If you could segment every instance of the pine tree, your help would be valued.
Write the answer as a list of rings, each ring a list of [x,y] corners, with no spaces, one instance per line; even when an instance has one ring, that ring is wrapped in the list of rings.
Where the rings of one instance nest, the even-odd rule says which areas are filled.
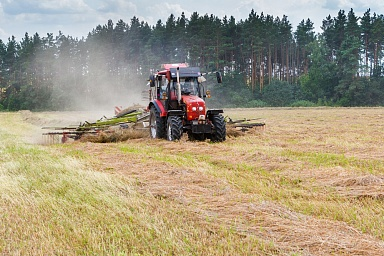
[[[299,72],[305,74],[309,73],[308,72],[309,64],[309,56],[311,53],[309,50],[309,46],[315,39],[313,23],[310,19],[305,20],[307,21],[302,20],[299,24],[295,33],[294,33],[298,49],[299,54],[298,52],[297,60],[299,67]]]

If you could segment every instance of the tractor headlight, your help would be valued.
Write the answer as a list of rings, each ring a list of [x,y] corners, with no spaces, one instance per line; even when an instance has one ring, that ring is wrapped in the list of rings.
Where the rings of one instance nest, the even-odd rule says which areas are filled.
[[[200,113],[201,112],[205,109],[201,106],[199,108]]]
[[[197,108],[196,107],[192,107],[192,111],[195,111],[193,112],[197,111]]]

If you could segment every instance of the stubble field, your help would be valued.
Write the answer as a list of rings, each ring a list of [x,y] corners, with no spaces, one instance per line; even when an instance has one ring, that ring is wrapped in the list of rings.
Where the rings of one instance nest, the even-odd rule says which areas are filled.
[[[257,118],[266,123],[265,129],[253,130],[239,136],[229,136],[224,143],[192,142],[184,138],[178,142],[151,140],[146,136],[117,143],[76,142],[63,144],[43,144],[41,126],[75,124],[91,113],[34,113],[28,112],[0,113],[0,254],[9,255],[44,254],[87,255],[91,254],[126,255],[384,255],[384,108],[275,108],[271,109],[226,109],[225,114],[234,119],[245,118]]]

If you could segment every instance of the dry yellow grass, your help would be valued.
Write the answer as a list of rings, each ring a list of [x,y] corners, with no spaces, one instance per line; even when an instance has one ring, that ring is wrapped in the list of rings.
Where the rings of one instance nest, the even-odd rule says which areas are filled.
[[[137,130],[139,129],[122,129],[118,130],[114,130],[107,132],[101,132],[97,134],[85,134],[81,137],[79,141],[82,142],[105,143],[110,143],[121,142],[134,139],[143,138],[148,138],[150,137],[148,131],[143,129]]]
[[[0,161],[3,182],[1,207],[6,213],[0,227],[0,236],[7,239],[0,247],[2,253],[34,252],[44,254],[55,254],[66,251],[70,254],[121,253],[125,254],[246,255],[384,255],[384,208],[383,204],[384,186],[384,137],[383,108],[299,108],[295,109],[229,109],[224,112],[232,118],[259,118],[267,124],[266,130],[254,130],[243,136],[231,136],[224,143],[190,142],[184,138],[178,143],[142,138],[111,144],[79,142],[69,144],[44,146],[23,145],[16,150],[5,148],[9,159]],[[36,153],[35,159],[40,167],[49,163],[50,171],[34,181],[40,182],[38,191],[26,190],[22,185],[28,175],[27,168],[19,168],[23,162],[13,158],[24,154],[31,149]],[[91,194],[79,203],[78,193],[57,194],[53,197],[49,196],[50,189],[61,191],[80,190],[82,195]],[[0,139],[9,136],[1,129]],[[28,236],[39,230],[41,235]],[[40,151],[47,155],[48,159],[41,156]],[[8,226],[20,232],[11,232]],[[34,220],[36,213],[41,219]]]

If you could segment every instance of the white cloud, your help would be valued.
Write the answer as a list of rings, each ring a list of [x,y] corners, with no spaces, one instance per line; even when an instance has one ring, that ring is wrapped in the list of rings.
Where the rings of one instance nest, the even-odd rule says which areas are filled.
[[[6,32],[1,28],[0,29],[0,40],[3,40],[4,43],[5,41],[4,42],[5,38],[9,37],[8,36]]]
[[[90,10],[89,9],[89,8],[83,1],[79,0],[69,0],[51,1],[47,0],[43,1],[39,0],[39,6],[44,10],[54,10],[59,12],[63,12],[61,10],[68,11],[71,13],[79,13]]]
[[[166,2],[164,3],[160,3],[149,6],[145,8],[148,15],[146,16],[148,23],[153,24],[155,24],[160,18],[164,24],[170,15],[173,14],[176,18],[181,16],[182,12],[183,14],[183,11],[186,17],[191,17],[189,16],[193,13],[185,9],[179,4],[173,4]]]
[[[129,2],[122,0],[112,0],[108,1],[105,1],[98,6],[97,9],[99,12],[110,13],[124,13],[128,12],[129,13],[138,11],[137,10],[137,8],[135,4],[131,2]]]
[[[29,0],[25,1],[21,0],[2,0],[1,3],[4,13],[11,15],[17,15],[25,13],[55,14],[78,13],[82,12],[86,10],[87,6],[82,0],[63,0],[57,1],[59,0],[54,1],[50,0]]]
[[[379,10],[383,11],[384,7],[384,3],[383,1],[371,0],[336,0],[338,1],[332,0],[325,0],[323,5],[321,5],[325,8],[329,10],[338,12],[340,10],[344,10],[347,14],[351,8],[353,9],[355,13],[359,13],[364,12],[369,8],[372,10]]]

